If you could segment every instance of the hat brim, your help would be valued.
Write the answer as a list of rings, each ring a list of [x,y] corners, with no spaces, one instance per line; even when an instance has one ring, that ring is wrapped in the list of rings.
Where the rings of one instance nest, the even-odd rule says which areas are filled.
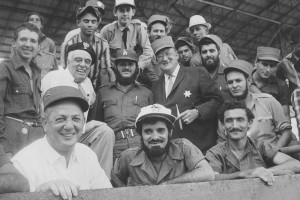
[[[157,53],[163,49],[170,48],[174,48],[176,47],[169,45],[171,46],[164,46],[160,47],[157,49],[156,50],[155,55],[157,55]]]
[[[71,95],[67,95],[63,97],[63,98],[59,96],[57,96],[54,98],[49,102],[45,105],[44,109],[45,109],[57,102],[70,99],[71,100],[76,102],[81,108],[83,112],[85,112],[89,109],[89,105],[87,101],[84,99],[79,97],[75,97]]]
[[[137,126],[137,125],[147,118],[151,118],[153,117],[167,120],[169,122],[172,124],[174,124],[176,120],[176,117],[175,116],[161,113],[157,114],[159,113],[150,113],[145,115],[144,115],[141,117],[140,117],[136,123],[136,128]]]
[[[115,9],[120,6],[124,5],[128,5],[133,7],[136,8],[136,6],[128,3],[121,3],[119,4],[114,6]]]
[[[273,57],[263,56],[265,57],[256,57],[261,60],[272,61],[279,63],[280,62],[279,59],[277,59]]]
[[[114,61],[115,62],[121,61],[122,60],[126,60],[133,61],[137,63],[139,61],[137,60],[132,58],[126,57],[117,57],[119,58],[115,58]]]
[[[186,27],[186,32],[191,33],[190,30],[190,28],[197,25],[201,25],[206,26],[208,30],[211,28],[211,24],[209,23],[206,23],[202,24],[197,24],[190,26],[187,28]]]

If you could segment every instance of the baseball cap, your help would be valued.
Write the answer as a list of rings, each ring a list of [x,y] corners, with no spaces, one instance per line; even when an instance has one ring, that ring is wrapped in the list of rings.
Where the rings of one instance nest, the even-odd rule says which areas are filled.
[[[166,37],[162,37],[154,41],[151,45],[151,46],[153,50],[155,55],[158,51],[159,51],[165,48],[173,48],[175,47],[171,36],[164,36]]]
[[[89,109],[89,105],[87,101],[85,99],[83,95],[80,91],[79,89],[69,86],[59,86],[48,89],[47,91],[46,91],[43,97],[44,110],[52,104],[61,100],[67,99],[71,99],[75,101],[81,108],[83,112],[85,112]]]
[[[121,60],[129,60],[133,61],[138,62],[138,56],[136,52],[134,50],[130,49],[125,49],[123,50],[119,49],[121,50],[117,50],[115,61],[115,62]]]
[[[176,49],[178,49],[180,47],[184,45],[188,45],[193,51],[195,47],[191,39],[187,37],[179,37],[175,43],[175,45],[174,43]]]
[[[100,18],[100,14],[97,8],[96,8],[93,6],[89,5],[78,9],[76,14],[76,18],[78,21],[80,17],[85,13],[93,13],[96,17],[98,22]]]
[[[191,16],[189,22],[189,27],[185,30],[188,32],[190,32],[190,28],[193,26],[198,25],[203,25],[207,27],[209,29],[211,28],[211,24],[206,22],[206,20],[200,15],[193,15],[195,16]]]
[[[276,48],[261,46],[259,47],[257,47],[257,55],[256,57],[261,60],[267,60],[271,61],[280,62],[279,60],[280,54],[280,50]]]
[[[93,7],[98,9],[98,10],[103,16],[105,13],[105,6],[101,1],[95,0],[89,0],[87,1],[85,6],[93,6]]]
[[[121,5],[129,5],[134,7],[135,8],[136,7],[135,4],[134,0],[115,0],[115,7],[114,5],[115,8]]]
[[[141,111],[137,117],[136,119],[135,126],[136,124],[136,128],[140,122],[141,123],[144,119],[152,117],[164,119],[171,123],[173,125],[176,119],[176,117],[175,116],[171,114],[171,110],[159,104],[152,104],[154,105],[149,105],[145,107],[141,108]]]
[[[165,27],[166,25],[167,27],[168,19],[166,16],[162,15],[154,14],[156,15],[152,15],[148,20],[148,27],[152,25],[152,23],[157,22],[161,22]]]
[[[235,69],[239,71],[241,71],[245,73],[249,76],[250,76],[253,70],[253,68],[252,64],[246,61],[237,59],[232,61],[228,64],[228,65],[224,70],[225,75],[230,71],[233,69]]]
[[[68,56],[69,52],[76,50],[81,50],[85,51],[90,54],[90,55],[92,59],[92,64],[91,62],[92,66],[95,62],[96,58],[96,54],[94,50],[91,45],[85,42],[78,42],[80,43],[75,43],[71,45],[67,48],[67,54]]]

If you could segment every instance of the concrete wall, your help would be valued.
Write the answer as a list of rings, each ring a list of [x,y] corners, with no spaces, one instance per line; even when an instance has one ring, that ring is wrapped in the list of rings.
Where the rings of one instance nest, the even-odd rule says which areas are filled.
[[[114,200],[118,199],[131,200],[195,200],[203,199],[208,200],[300,200],[300,175],[286,176],[276,177],[276,180],[273,186],[267,186],[259,179],[249,179],[225,181],[216,181],[200,183],[183,184],[162,186],[131,187],[123,188],[108,189],[88,191],[80,191],[80,194],[73,200],[91,200],[95,199],[104,200]],[[0,195],[0,199],[7,200],[55,200],[60,198],[54,196],[50,193],[15,193],[13,194],[4,194]]]

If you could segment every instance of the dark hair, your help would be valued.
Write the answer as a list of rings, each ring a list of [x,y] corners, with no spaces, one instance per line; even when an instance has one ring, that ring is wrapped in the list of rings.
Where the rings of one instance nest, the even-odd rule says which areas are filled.
[[[227,74],[233,71],[237,71],[243,74],[246,80],[249,76],[249,75],[241,70],[234,68],[229,68],[226,70],[225,77],[226,82],[227,80]]]
[[[173,128],[173,124],[165,119],[164,118],[152,117],[148,117],[150,118],[146,118],[141,121],[137,123],[136,132],[140,134],[141,136],[142,134],[142,125],[145,124],[151,124],[151,125],[156,123],[160,121],[163,121],[166,125],[169,132],[170,134],[170,132]]]
[[[248,120],[252,120],[254,119],[254,115],[251,111],[251,110],[246,107],[245,103],[240,102],[240,101],[233,100],[231,101],[225,102],[218,111],[218,117],[221,123],[224,123],[224,113],[229,110],[237,109],[241,109],[245,110]]]
[[[20,31],[24,30],[28,30],[32,32],[36,32],[38,35],[38,43],[40,43],[40,31],[37,26],[36,26],[33,24],[26,22],[28,23],[24,23],[19,25],[14,28],[14,40],[16,41],[18,39],[18,35]]]
[[[218,44],[213,40],[209,38],[205,38],[201,39],[201,40],[198,46],[199,48],[200,55],[201,53],[202,46],[211,44],[215,44],[218,51],[220,51],[220,48]]]
[[[38,12],[34,11],[32,12],[31,12],[27,14],[25,19],[24,22],[29,22],[29,19],[31,15],[37,15],[40,19],[42,25],[44,20],[43,18]]]
[[[175,47],[177,51],[178,49],[179,48],[183,46],[188,46],[189,49],[190,47],[190,49],[194,54],[194,50],[193,46],[192,46],[187,43],[183,41],[177,41],[179,42],[175,43]]]

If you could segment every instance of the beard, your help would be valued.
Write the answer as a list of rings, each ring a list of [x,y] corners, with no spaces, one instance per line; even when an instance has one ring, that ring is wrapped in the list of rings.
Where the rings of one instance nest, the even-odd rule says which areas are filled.
[[[241,101],[245,100],[249,92],[249,90],[247,86],[246,89],[242,95],[238,96],[233,96],[229,91],[230,96],[235,99],[239,101]],[[247,81],[246,84],[248,84]]]
[[[211,73],[212,72],[213,72],[218,68],[220,64],[220,59],[218,55],[216,58],[215,57],[213,63],[207,64],[206,61],[207,60],[204,60],[201,56],[203,65],[205,67],[207,71]]]
[[[136,68],[135,72],[131,75],[133,76],[127,77],[123,77],[117,69],[115,70],[116,80],[119,84],[124,85],[130,85],[134,83],[137,77],[139,72],[139,68]]]
[[[149,148],[145,146],[143,139],[140,140],[142,140],[141,143],[142,149],[146,154],[149,158],[154,157],[159,157],[165,154],[166,153],[168,153],[170,146],[170,138],[169,138],[167,143],[165,147],[163,148],[162,148],[159,146],[152,147],[150,150]]]

